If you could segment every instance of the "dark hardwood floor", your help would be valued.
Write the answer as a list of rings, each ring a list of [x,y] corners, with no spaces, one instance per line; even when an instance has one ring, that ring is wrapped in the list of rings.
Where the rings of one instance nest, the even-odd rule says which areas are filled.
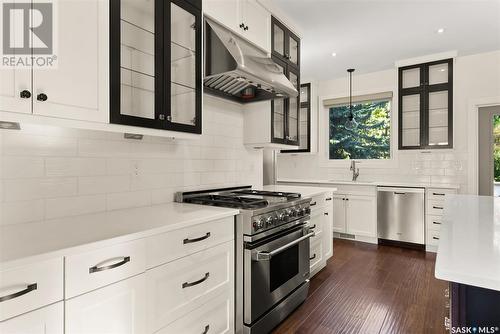
[[[328,262],[326,267],[311,279],[311,285],[308,299],[278,327],[273,332],[274,334],[291,333],[313,333],[317,334],[336,333],[386,334],[390,333],[413,334],[435,334],[446,333],[444,326],[444,318],[446,314],[444,291],[448,283],[434,278],[435,254],[387,246],[380,246],[338,239],[334,239],[334,255]]]

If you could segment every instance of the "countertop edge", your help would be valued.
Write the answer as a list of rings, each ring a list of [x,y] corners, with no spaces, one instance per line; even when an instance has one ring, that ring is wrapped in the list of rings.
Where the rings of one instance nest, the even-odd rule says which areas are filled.
[[[407,187],[437,188],[442,189],[454,189],[459,190],[461,186],[454,184],[430,184],[422,183],[400,182],[390,182],[376,181],[372,182],[368,181],[356,181],[354,182],[342,180],[317,180],[295,179],[277,179],[276,181],[278,185],[281,183],[318,184],[329,184],[336,185],[334,184],[345,185],[374,186],[374,187],[378,186]]]

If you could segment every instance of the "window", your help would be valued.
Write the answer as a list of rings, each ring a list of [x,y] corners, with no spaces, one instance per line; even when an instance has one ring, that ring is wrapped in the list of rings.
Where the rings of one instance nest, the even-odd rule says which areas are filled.
[[[354,117],[358,124],[356,128],[352,129],[345,127],[349,116],[349,104],[343,104],[332,105],[329,109],[329,160],[348,159],[390,159],[391,155],[391,128],[391,99],[375,100],[363,100],[354,99],[353,111]]]

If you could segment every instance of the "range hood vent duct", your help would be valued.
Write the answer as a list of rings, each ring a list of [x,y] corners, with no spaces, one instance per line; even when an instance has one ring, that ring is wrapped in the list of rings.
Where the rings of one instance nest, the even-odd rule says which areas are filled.
[[[282,98],[294,98],[298,96],[298,91],[283,73],[281,68],[264,52],[220,25],[206,18],[205,23],[205,64],[204,91],[208,93],[226,98],[241,103],[245,103]]]

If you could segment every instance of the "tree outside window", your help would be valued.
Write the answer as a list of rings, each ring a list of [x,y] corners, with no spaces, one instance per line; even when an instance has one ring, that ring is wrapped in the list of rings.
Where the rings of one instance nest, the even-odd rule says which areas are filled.
[[[329,159],[390,159],[391,155],[390,144],[390,126],[391,104],[389,100],[382,101],[370,101],[358,103],[353,106],[353,113],[355,118],[358,123],[358,127],[354,129],[350,129],[345,126],[349,116],[349,105],[334,106],[329,109]]]

